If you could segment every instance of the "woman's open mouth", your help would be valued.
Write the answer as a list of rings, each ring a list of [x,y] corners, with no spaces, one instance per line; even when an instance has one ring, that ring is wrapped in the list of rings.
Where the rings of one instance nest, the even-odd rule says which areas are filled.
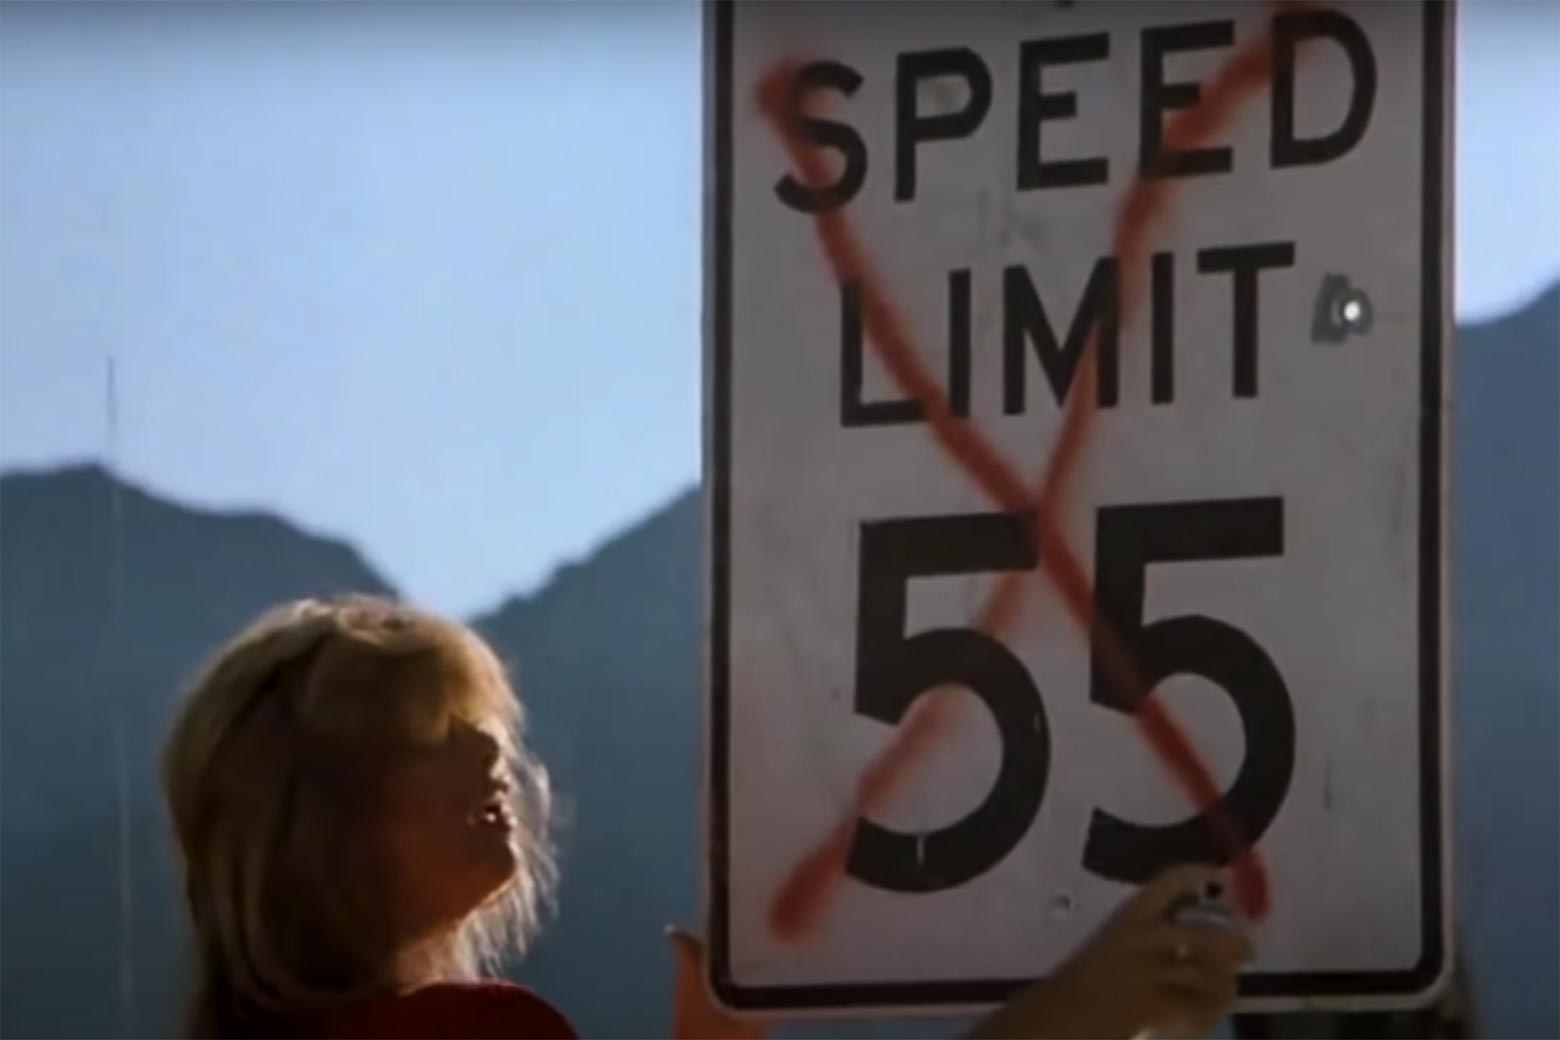
[[[513,829],[515,821],[508,800],[509,789],[507,784],[493,786],[487,797],[468,817],[468,822],[477,827],[506,831]]]

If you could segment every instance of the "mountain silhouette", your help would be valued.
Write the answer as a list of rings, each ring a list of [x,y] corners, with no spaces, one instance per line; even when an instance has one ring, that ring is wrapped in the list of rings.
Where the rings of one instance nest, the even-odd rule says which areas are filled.
[[[1560,345],[1560,289],[1557,285],[1511,316],[1460,332],[1453,379],[1451,500],[1454,850],[1459,935],[1484,1035],[1499,1037],[1560,1036],[1560,930],[1560,669]]]
[[[136,490],[92,465],[46,473],[9,475],[0,480],[0,943],[0,1032],[7,1036],[170,1036],[185,983],[184,924],[155,774],[156,758],[179,692],[212,648],[268,605],[292,597],[343,591],[388,592],[388,585],[346,544],[314,537],[267,515],[218,515],[173,505]]]
[[[186,980],[186,941],[153,767],[174,701],[192,671],[219,641],[270,603],[306,594],[394,591],[352,548],[268,516],[191,510],[147,495],[94,466],[0,477],[0,947],[0,1034],[7,1036],[170,1035]],[[662,1036],[669,1020],[670,966],[662,926],[697,926],[701,724],[700,521],[697,495],[689,492],[555,576],[540,590],[473,620],[513,667],[563,808],[559,837],[565,877],[554,922],[517,974],[559,1004],[588,1036]],[[1560,719],[1560,567],[1555,534],[1560,528],[1560,287],[1507,318],[1460,330],[1453,372],[1451,554],[1454,702],[1455,865],[1459,935],[1474,987],[1482,1035],[1531,1036],[1560,1034],[1556,989],[1560,949],[1552,924],[1560,913]]]

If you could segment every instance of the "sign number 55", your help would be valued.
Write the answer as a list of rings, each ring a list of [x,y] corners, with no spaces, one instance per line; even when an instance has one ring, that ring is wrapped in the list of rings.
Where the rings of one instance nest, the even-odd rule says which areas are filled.
[[[907,587],[911,578],[1032,569],[1039,563],[1032,514],[989,513],[863,522],[861,526],[854,711],[890,726],[899,723],[922,694],[945,684],[965,687],[989,710],[1001,737],[1001,764],[991,789],[975,809],[948,826],[921,835],[895,831],[866,818],[858,821],[846,868],[853,877],[871,886],[899,892],[930,892],[958,887],[994,868],[1025,837],[1042,803],[1050,760],[1050,735],[1040,688],[1021,660],[999,640],[973,629],[947,627],[905,635]],[[1269,655],[1251,636],[1226,620],[1187,614],[1144,623],[1143,610],[1148,565],[1280,556],[1283,552],[1283,499],[1263,497],[1103,507],[1097,512],[1095,550],[1095,630],[1091,635],[1090,702],[1129,715],[1136,706],[1107,676],[1097,646],[1102,625],[1116,632],[1148,688],[1178,674],[1199,675],[1221,688],[1237,709],[1246,749],[1240,766],[1220,805],[1246,841],[1256,842],[1276,817],[1291,782],[1295,749],[1294,711],[1288,688]],[[1081,858],[1084,868],[1103,878],[1138,884],[1177,861],[1224,862],[1229,854],[1203,813],[1166,826],[1139,825],[1096,807]]]

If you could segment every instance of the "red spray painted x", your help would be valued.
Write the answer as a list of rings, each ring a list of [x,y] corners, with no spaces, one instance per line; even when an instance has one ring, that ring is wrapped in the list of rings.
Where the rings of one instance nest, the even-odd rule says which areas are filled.
[[[1095,612],[1091,580],[1059,525],[1093,425],[1098,335],[1090,336],[1052,453],[1034,487],[974,426],[959,417],[921,360],[907,326],[844,215],[837,209],[815,214],[817,239],[834,278],[860,285],[863,325],[871,346],[900,391],[919,400],[936,443],[993,502],[1006,511],[1034,513],[1041,572],[1055,584],[1070,620],[1094,641],[1094,651],[1112,684],[1131,697],[1139,730],[1175,780],[1210,823],[1231,859],[1235,897],[1242,912],[1253,919],[1266,915],[1270,900],[1266,870],[1254,847],[1223,807],[1218,785],[1181,728],[1147,687],[1118,633]],[[957,703],[946,689],[925,694],[859,780],[850,806],[830,832],[793,865],[769,905],[769,926],[784,940],[802,939],[818,924],[845,878],[845,864],[856,822],[881,808],[955,719]],[[1264,34],[1240,48],[1205,88],[1201,102],[1168,121],[1164,146],[1175,151],[1194,148],[1228,125],[1239,108],[1271,78],[1270,45]],[[1129,327],[1142,295],[1142,272],[1152,230],[1168,213],[1174,182],[1138,177],[1127,189],[1117,211],[1112,246],[1119,263],[1122,331]],[[791,84],[801,63],[789,60],[775,64],[758,82],[757,105],[780,137],[796,174],[806,184],[824,184],[830,176],[823,159],[794,133],[798,112]],[[992,636],[1011,626],[1021,612],[1028,574],[1007,573],[979,614],[978,628]]]

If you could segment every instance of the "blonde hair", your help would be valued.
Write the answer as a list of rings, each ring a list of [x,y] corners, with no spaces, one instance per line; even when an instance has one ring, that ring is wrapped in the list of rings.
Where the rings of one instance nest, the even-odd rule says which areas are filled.
[[[550,797],[546,770],[525,745],[523,711],[490,647],[467,627],[382,599],[354,597],[330,601],[302,600],[270,610],[226,645],[198,679],[175,724],[162,760],[165,793],[180,848],[201,973],[187,1026],[194,1031],[232,1035],[283,1030],[291,1023],[396,986],[396,946],[387,870],[367,840],[385,771],[408,749],[440,741],[456,718],[482,725],[500,739],[511,771],[519,866],[511,883],[429,953],[432,970],[441,978],[469,978],[496,968],[533,936],[556,881],[549,831]]]

